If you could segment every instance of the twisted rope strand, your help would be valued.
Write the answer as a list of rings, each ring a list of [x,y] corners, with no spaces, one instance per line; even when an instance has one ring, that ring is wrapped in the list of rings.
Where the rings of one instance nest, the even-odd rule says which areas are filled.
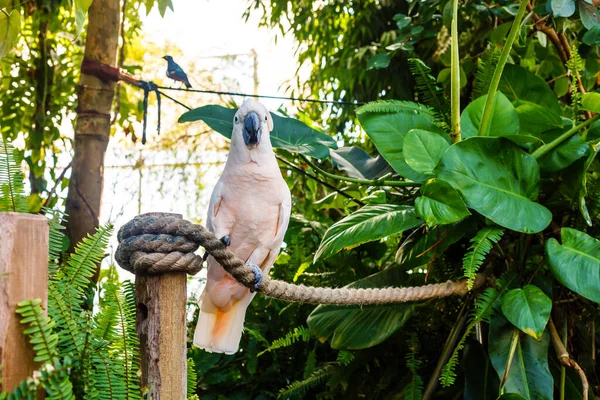
[[[119,245],[115,257],[121,267],[131,272],[153,274],[178,271],[194,274],[200,271],[203,262],[202,257],[193,253],[201,246],[229,273],[239,282],[250,289],[254,288],[255,276],[251,268],[238,258],[213,234],[200,225],[184,220],[180,214],[150,213],[138,216],[122,227],[118,234]],[[416,287],[360,288],[323,288],[298,285],[272,279],[265,275],[258,291],[269,297],[294,302],[317,304],[346,305],[356,305],[398,303],[446,297],[452,295],[464,295],[468,292],[466,280],[447,282]],[[473,287],[479,287],[484,283],[485,277],[479,274]]]

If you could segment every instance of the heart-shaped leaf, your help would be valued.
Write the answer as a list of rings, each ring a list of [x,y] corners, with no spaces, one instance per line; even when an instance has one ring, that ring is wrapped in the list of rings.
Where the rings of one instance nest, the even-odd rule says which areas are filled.
[[[548,209],[533,201],[537,198],[539,186],[539,167],[535,159],[509,140],[502,138],[474,137],[455,144],[448,149],[436,170],[439,178],[448,182],[459,192],[469,208],[476,210],[499,225],[519,232],[534,233],[542,231],[550,223],[552,215]]]
[[[549,3],[554,16],[555,17],[569,17],[573,15],[575,11],[575,0],[550,0]]]
[[[443,133],[440,128],[436,125],[434,112],[427,107],[417,103],[402,101],[370,102],[357,110],[357,115],[362,127],[373,142],[380,153],[398,174],[413,181],[420,182],[427,180],[427,176],[414,170],[406,163],[403,150],[405,136],[411,129],[421,129],[433,132]]]
[[[538,160],[541,169],[545,171],[554,172],[564,169],[582,157],[587,156],[590,146],[579,136],[573,136],[563,143]],[[543,136],[547,143],[551,141],[551,138],[558,137],[558,134],[546,135]]]
[[[589,46],[600,44],[600,25],[595,25],[585,33],[582,39],[583,43]]]
[[[314,257],[314,262],[321,258],[326,258],[344,249],[352,248],[367,242],[378,240],[382,238],[400,233],[408,229],[415,228],[423,223],[418,218],[413,207],[404,205],[382,204],[367,205],[332,225],[326,232]]]
[[[413,313],[414,305],[404,304],[368,305],[334,306],[330,305],[319,305],[310,315],[307,321],[309,328],[314,335],[322,341],[330,340],[331,347],[335,349],[362,349],[374,346],[382,342],[403,326]],[[389,268],[375,274],[352,283],[347,287],[362,288],[375,288],[395,286],[406,286],[409,281],[406,273],[396,268]]]
[[[590,4],[585,1],[580,1],[578,5],[579,5],[579,10],[580,20],[586,29],[592,30],[595,27],[599,26],[600,22],[600,13],[593,4]]]
[[[520,121],[520,135],[532,135],[536,136],[543,132],[551,129],[562,128],[563,122],[559,114],[548,112],[547,108],[544,107],[526,100],[516,100],[514,105]]]
[[[506,97],[513,102],[519,100],[534,103],[547,109],[549,113],[551,112],[562,116],[562,110],[557,97],[550,86],[540,77],[522,67],[512,64],[506,64],[501,79],[499,88]]]
[[[600,113],[600,93],[594,92],[590,92],[592,93],[587,93],[582,96],[582,108],[596,113]]]
[[[377,54],[370,58],[367,62],[367,70],[374,69],[380,69],[387,68],[389,65],[391,60],[390,56],[386,53],[379,53],[381,54]]]
[[[413,129],[407,133],[404,139],[404,153],[407,164],[416,171],[427,175],[431,175],[445,151],[447,150],[450,145],[444,137],[436,133],[419,129]]]
[[[504,294],[502,301],[502,312],[511,323],[525,333],[531,336],[537,340],[541,340],[544,330],[549,319],[552,306],[552,300],[540,289],[534,285],[527,285],[521,289],[513,289]]]
[[[566,287],[584,297],[595,302],[600,303],[600,241],[584,233],[574,229],[568,228],[561,228],[561,234],[562,246],[556,239],[552,238],[547,241],[545,247],[546,255],[548,259],[550,270],[556,279]]]
[[[330,149],[336,149],[337,145],[335,140],[327,135],[308,126],[302,122],[292,118],[284,117],[271,113],[273,118],[274,127],[270,135],[273,148],[281,148],[294,153],[299,153],[311,156],[317,158],[324,158],[329,156]],[[189,111],[183,114],[179,119],[179,123],[202,120],[211,128],[227,138],[230,138],[233,130],[233,119],[237,110],[217,105],[207,105]]]
[[[372,179],[380,177],[392,171],[392,169],[382,156],[372,157],[362,149],[357,147],[343,147],[336,150],[331,150],[330,153],[333,165],[346,172],[348,176],[360,179]]]
[[[432,179],[420,188],[421,196],[415,199],[415,208],[417,213],[426,223],[429,227],[454,223],[459,221],[466,217],[470,214],[464,202],[456,190],[448,183],[438,179]]]
[[[500,92],[496,92],[490,130],[488,136],[503,136],[518,135],[520,130],[519,117],[514,107],[508,98]],[[470,137],[478,136],[478,133],[487,95],[480,97],[468,105],[463,112],[460,120],[462,137],[466,139]]]

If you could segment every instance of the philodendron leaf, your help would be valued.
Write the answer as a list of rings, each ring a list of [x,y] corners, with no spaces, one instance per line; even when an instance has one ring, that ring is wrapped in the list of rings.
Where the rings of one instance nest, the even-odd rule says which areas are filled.
[[[407,165],[416,171],[427,175],[431,175],[445,151],[449,148],[450,144],[444,137],[439,134],[420,129],[413,129],[407,133],[404,139],[404,153]]]
[[[600,113],[600,93],[594,92],[590,92],[592,93],[587,93],[582,96],[582,108],[596,113]]]
[[[362,149],[357,147],[342,147],[336,150],[331,150],[330,153],[333,165],[347,173],[351,177],[361,179],[374,179],[382,176],[388,173],[392,172],[392,168],[380,154],[374,158]]]
[[[517,347],[509,369],[508,376],[504,388],[504,393],[514,393],[520,395],[527,400],[553,400],[553,378],[550,372],[548,363],[549,335],[546,331],[540,342],[528,336],[521,336],[518,340]],[[501,313],[496,313],[490,320],[489,328],[488,353],[492,364],[499,378],[503,378],[507,365],[509,351],[515,328]]]
[[[403,304],[367,305],[335,306],[329,305],[319,305],[309,316],[307,322],[310,330],[322,342],[329,340],[333,349],[362,349],[374,346],[385,340],[403,326],[413,313],[414,305],[407,303]],[[375,288],[395,286],[408,286],[409,275],[397,268],[389,268],[375,274],[359,280],[347,286],[355,288]]]
[[[557,97],[550,86],[540,77],[524,68],[513,64],[506,64],[501,79],[499,89],[512,103],[518,100],[532,102],[547,109],[549,113],[554,113],[557,115],[562,115],[562,109]]]
[[[420,188],[421,196],[415,199],[415,208],[417,213],[426,223],[429,227],[454,223],[459,221],[466,217],[470,214],[464,202],[456,190],[448,183],[438,179],[432,179]]]
[[[518,135],[520,130],[519,116],[508,98],[500,92],[496,92],[494,106],[488,136],[509,136]],[[463,112],[460,119],[462,137],[466,139],[478,135],[478,133],[487,95],[480,97],[468,105]]]
[[[398,174],[413,181],[420,182],[427,180],[428,176],[412,169],[406,162],[403,149],[405,136],[411,129],[421,129],[442,134],[444,133],[435,122],[435,113],[429,108],[417,103],[402,101],[380,101],[366,104],[357,110],[357,116],[361,125],[380,153]]]
[[[299,153],[321,159],[329,156],[329,149],[336,149],[337,145],[336,141],[327,135],[308,126],[302,122],[293,118],[284,117],[271,113],[273,119],[274,127],[270,135],[273,148],[282,148],[293,153]],[[236,110],[218,105],[207,105],[189,111],[185,113],[177,121],[181,123],[202,120],[211,128],[230,140],[233,129],[233,120]]]
[[[549,319],[552,306],[552,301],[543,291],[536,286],[532,285],[528,285],[520,289],[514,289],[507,292],[502,299],[502,312],[511,323],[525,333],[531,336],[537,340],[541,340],[544,330]]]
[[[569,228],[561,228],[561,236],[562,246],[556,239],[552,238],[547,241],[545,247],[546,254],[551,272],[558,281],[569,289],[590,300],[595,302],[600,303],[600,241],[580,231]]]
[[[543,132],[551,129],[562,128],[563,124],[560,114],[552,112],[548,112],[547,108],[526,100],[516,100],[514,104],[517,113],[519,117],[520,125],[520,135],[525,136],[532,135],[536,136]],[[535,139],[539,140],[537,137]]]
[[[474,137],[455,144],[446,151],[436,170],[439,178],[451,184],[461,195],[468,207],[475,210],[503,227],[525,233],[537,233],[549,226],[552,216],[548,209],[534,201],[538,197],[539,181],[539,166],[534,158],[509,140],[502,138]]]
[[[404,205],[382,204],[370,204],[347,216],[330,227],[326,232],[314,257],[314,263],[319,259],[328,257],[344,249],[350,249],[367,242],[378,240],[385,237],[401,233],[406,230],[422,225],[422,221],[417,216],[413,207]]]

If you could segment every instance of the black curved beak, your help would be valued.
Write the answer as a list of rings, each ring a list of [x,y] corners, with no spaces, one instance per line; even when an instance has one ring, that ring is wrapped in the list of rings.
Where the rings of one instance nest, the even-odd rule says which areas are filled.
[[[245,143],[248,146],[254,146],[259,144],[261,137],[260,118],[255,112],[251,112],[246,115],[244,122],[244,126],[242,130]]]

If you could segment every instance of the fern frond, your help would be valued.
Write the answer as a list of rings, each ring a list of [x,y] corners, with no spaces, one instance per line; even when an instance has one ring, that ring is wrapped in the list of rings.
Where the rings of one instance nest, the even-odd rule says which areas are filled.
[[[336,362],[342,366],[346,366],[349,364],[353,361],[355,357],[353,352],[349,351],[340,351],[337,356]]]
[[[49,363],[45,368],[41,370],[41,380],[48,396],[47,399],[54,400],[74,400],[73,387],[72,383],[69,378],[69,369],[72,367],[70,358],[66,357],[62,365],[56,357],[51,369]]]
[[[407,367],[412,375],[411,382],[404,388],[404,400],[419,400],[422,398],[423,384],[423,380],[418,374],[418,370],[423,362],[416,357],[421,346],[417,337],[414,333],[408,340],[409,350],[405,358]]]
[[[21,324],[28,325],[24,332],[30,339],[35,355],[34,362],[40,362],[44,363],[49,362],[56,356],[56,350],[58,342],[58,335],[53,332],[54,322],[50,320],[47,316],[43,315],[43,310],[41,306],[42,301],[39,298],[34,300],[28,300],[18,303],[17,313],[21,315]]]
[[[29,209],[27,198],[24,191],[24,176],[20,169],[20,165],[22,160],[20,153],[16,151],[12,145],[0,135],[0,212],[5,211],[27,213]]]
[[[500,50],[494,46],[492,50],[485,53],[480,57],[475,76],[471,100],[474,100],[487,94],[495,69],[500,57]]]
[[[195,393],[197,385],[197,375],[194,362],[192,358],[188,358],[187,363],[187,394],[188,398],[192,397]]]
[[[42,210],[48,219],[49,227],[49,273],[50,277],[56,274],[58,267],[58,263],[62,253],[65,236],[61,231],[65,229],[63,225],[65,218],[65,214],[57,210],[53,210],[42,207]]]
[[[113,228],[110,223],[105,226],[100,226],[93,235],[89,235],[85,238],[75,247],[75,251],[70,255],[65,272],[66,277],[69,284],[74,286],[78,292],[78,295],[82,296],[84,290],[88,287],[90,278],[95,274],[96,265],[100,263],[104,256]]]
[[[58,353],[60,357],[75,353],[80,354],[83,349],[83,343],[85,340],[85,336],[81,328],[83,321],[81,317],[81,309],[77,304],[73,308],[69,307],[69,303],[65,296],[67,289],[59,282],[49,280],[48,285],[48,313],[55,325],[55,330],[58,337]]]
[[[410,71],[415,81],[417,93],[420,101],[424,104],[431,107],[436,111],[437,117],[441,122],[449,126],[450,122],[449,102],[442,88],[438,86],[436,78],[431,75],[431,69],[421,60],[417,58],[410,58],[408,61]]]
[[[337,363],[331,363],[314,371],[308,378],[301,381],[296,381],[287,386],[285,389],[281,389],[278,395],[277,399],[287,399],[305,394],[309,390],[321,384],[324,380],[332,375],[337,371],[338,367]]]
[[[503,228],[493,227],[485,227],[478,232],[475,237],[471,239],[471,245],[469,248],[469,252],[463,257],[463,267],[465,275],[468,278],[467,283],[468,289],[471,290],[477,273],[484,261],[486,256],[491,250],[494,243],[498,243],[504,232]]]
[[[407,112],[423,114],[435,118],[435,112],[429,107],[415,102],[394,100],[381,100],[370,102],[358,108],[356,111],[357,115],[372,113],[390,113]]]
[[[579,111],[582,98],[582,94],[579,90],[578,82],[581,80],[581,73],[584,69],[585,65],[578,52],[578,48],[575,42],[571,47],[571,57],[566,64],[571,78],[571,99],[572,115],[573,127],[579,123]]]
[[[284,337],[274,340],[268,348],[258,353],[258,357],[265,353],[279,348],[288,347],[299,341],[307,342],[310,338],[310,332],[308,328],[303,326],[300,326],[295,328],[291,331],[287,333]]]

